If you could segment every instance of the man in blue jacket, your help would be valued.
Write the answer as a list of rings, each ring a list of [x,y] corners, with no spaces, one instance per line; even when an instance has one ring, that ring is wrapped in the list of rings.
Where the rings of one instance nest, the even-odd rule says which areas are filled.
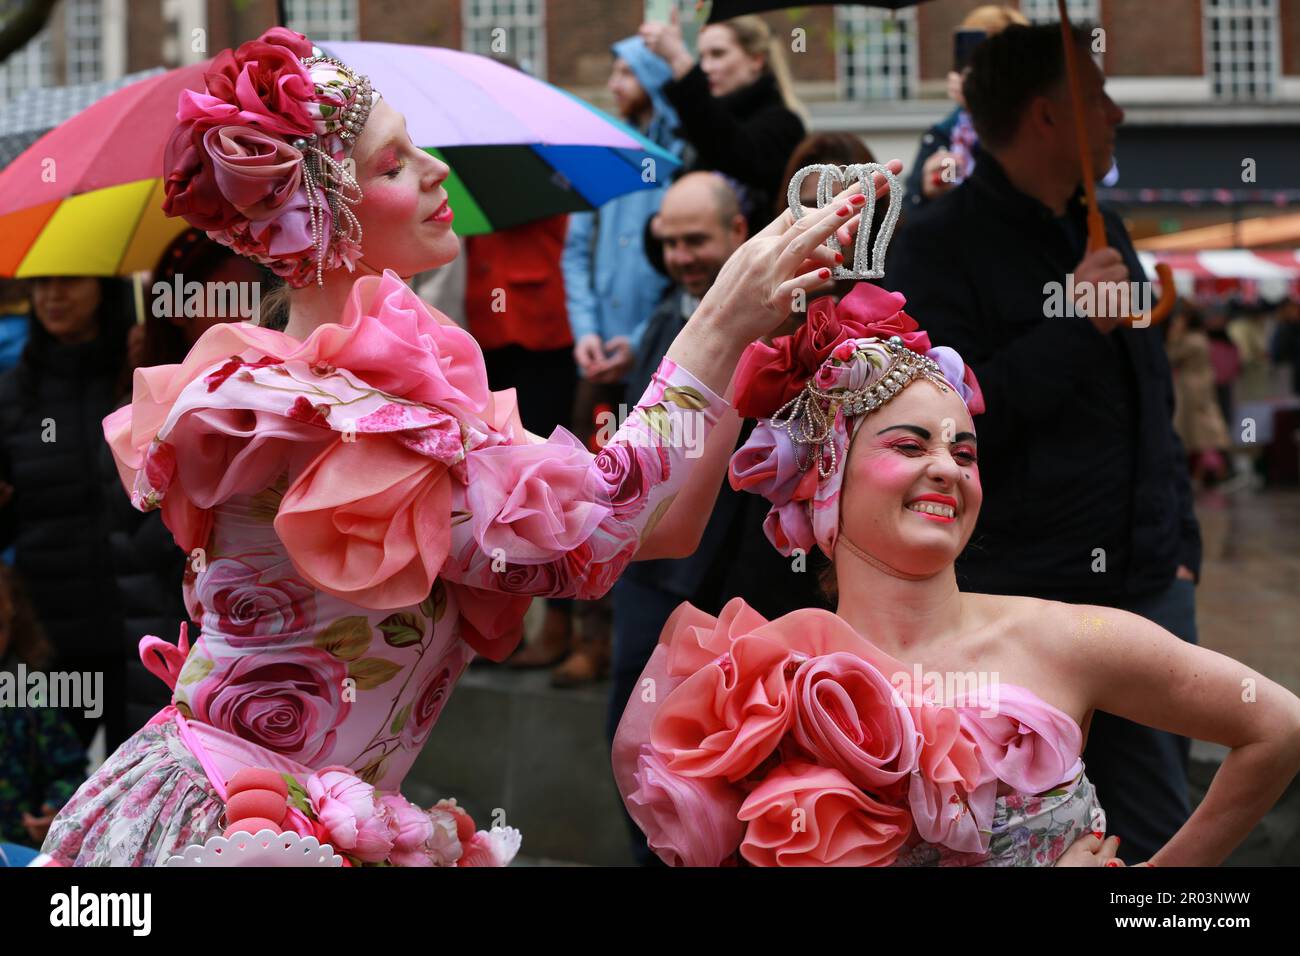
[[[1012,26],[985,41],[974,53],[963,91],[980,139],[974,173],[967,181],[911,216],[894,242],[884,283],[907,296],[908,308],[937,344],[955,347],[973,367],[986,397],[987,413],[977,417],[984,501],[975,535],[956,566],[963,589],[1119,607],[1145,616],[1186,640],[1196,641],[1194,590],[1201,549],[1183,448],[1172,428],[1172,381],[1159,327],[1128,325],[1100,291],[1118,288],[1147,292],[1146,278],[1119,216],[1103,210],[1108,247],[1088,254],[1082,173],[1058,24],[1035,27]],[[1129,862],[1147,860],[1188,817],[1187,740],[1097,712],[1092,720],[1084,759],[1113,833],[1122,836],[1121,855]],[[1089,55],[1086,33],[1076,35],[1094,171],[1109,169],[1121,111],[1105,93],[1103,76]]]
[[[590,441],[598,408],[617,414],[624,395],[624,382],[633,365],[646,322],[669,286],[669,280],[652,266],[646,254],[644,238],[648,223],[660,207],[669,170],[655,168],[646,172],[660,182],[660,188],[640,190],[611,200],[592,213],[572,213],[561,260],[567,306],[579,376],[572,427],[580,439]],[[551,599],[540,641],[520,650],[510,661],[515,666],[538,666],[554,660],[572,640],[572,651],[552,674],[552,683],[564,687],[582,684],[604,677],[610,660],[609,601],[574,602]],[[672,75],[667,63],[648,49],[639,37],[628,37],[612,45],[615,61],[607,86],[623,119],[662,147],[679,156],[683,146],[673,133],[679,119],[661,91]],[[573,615],[582,617],[577,636],[571,633]]]

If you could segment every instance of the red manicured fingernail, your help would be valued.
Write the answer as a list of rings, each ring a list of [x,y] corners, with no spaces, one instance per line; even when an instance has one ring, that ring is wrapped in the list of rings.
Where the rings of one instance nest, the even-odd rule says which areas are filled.
[[[851,211],[851,207],[847,206],[843,206],[837,210],[837,215],[841,216],[845,216],[849,215]]]
[[[830,269],[824,268],[819,271],[819,277],[824,279],[830,277],[831,273]]]
[[[1116,841],[1116,846],[1120,845],[1121,841],[1121,838],[1117,835],[1116,834],[1114,838]]]
[[[1093,835],[1099,839],[1103,839],[1104,835],[1102,831],[1092,831]]]
[[[866,201],[866,197],[863,195],[856,195],[850,198],[850,202],[855,205],[863,205]]]
[[[841,263],[845,260],[842,254],[837,251],[834,255],[835,260],[837,263]]]
[[[1107,860],[1104,864],[1104,866],[1109,867],[1116,867],[1120,865],[1118,861],[1111,859],[1113,860]]]

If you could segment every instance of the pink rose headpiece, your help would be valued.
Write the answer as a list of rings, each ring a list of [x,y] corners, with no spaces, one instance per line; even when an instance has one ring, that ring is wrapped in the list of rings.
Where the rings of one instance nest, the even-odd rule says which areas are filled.
[[[294,287],[323,282],[323,272],[344,266],[353,271],[360,256],[362,230],[351,208],[362,198],[349,155],[378,97],[368,78],[316,49],[305,36],[277,26],[256,39],[216,56],[205,74],[205,92],[183,91],[178,102],[177,125],[165,149],[165,213],[182,217],[211,238],[272,269]]]
[[[749,345],[736,371],[735,406],[742,415],[761,419],[730,461],[731,487],[760,494],[773,503],[763,527],[768,538],[784,556],[816,545],[832,557],[839,528],[839,502],[843,468],[852,437],[862,420],[915,381],[926,379],[942,389],[957,391],[973,415],[984,411],[983,396],[973,373],[952,348],[931,346],[929,338],[904,311],[905,297],[862,282],[838,303],[826,296],[810,303],[807,321],[792,335]]]

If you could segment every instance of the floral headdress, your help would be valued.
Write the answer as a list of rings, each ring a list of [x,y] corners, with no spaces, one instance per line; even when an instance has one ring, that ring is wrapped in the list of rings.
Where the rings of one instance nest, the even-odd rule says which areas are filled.
[[[362,231],[350,207],[362,199],[349,155],[379,94],[371,88],[369,79],[316,49],[305,36],[277,26],[257,39],[217,55],[204,75],[205,92],[183,91],[178,102],[177,125],[165,149],[165,213],[182,217],[211,238],[272,269],[294,288],[323,280],[323,272],[344,266],[353,271],[359,258]]]
[[[733,456],[729,468],[731,487],[760,494],[773,503],[763,527],[768,539],[784,556],[818,545],[831,557],[839,530],[839,502],[843,468],[852,436],[863,419],[915,381],[924,379],[960,395],[973,415],[985,410],[982,394],[972,371],[952,348],[931,346],[928,336],[903,310],[904,296],[861,282],[837,304],[829,295],[811,302],[806,322],[793,334],[749,345],[736,371],[735,406],[741,415],[760,419],[749,438]]]

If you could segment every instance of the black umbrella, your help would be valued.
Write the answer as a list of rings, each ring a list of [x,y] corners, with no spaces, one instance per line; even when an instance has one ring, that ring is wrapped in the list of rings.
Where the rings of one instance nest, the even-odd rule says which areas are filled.
[[[707,23],[714,23],[747,14],[760,13],[800,6],[817,5],[833,5],[835,0],[805,0],[801,3],[796,0],[713,0]],[[894,10],[916,5],[925,0],[867,0],[847,5],[873,7]]]

